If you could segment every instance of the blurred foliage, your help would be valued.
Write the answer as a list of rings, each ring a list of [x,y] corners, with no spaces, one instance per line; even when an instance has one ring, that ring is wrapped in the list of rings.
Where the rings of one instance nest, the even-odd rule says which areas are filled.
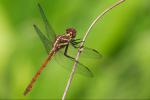
[[[83,34],[86,30],[94,18],[107,7],[118,0],[47,0],[12,0],[0,0],[0,99],[37,99],[35,98],[44,99],[59,99],[62,95],[70,72],[67,71],[61,67],[53,60],[45,69],[36,83],[29,95],[25,97],[23,95],[24,90],[34,74],[35,73],[46,56],[46,53],[40,40],[36,34],[32,26],[33,24],[37,24],[43,31],[43,23],[36,5],[38,1],[42,5],[51,24],[57,33],[64,33],[64,30],[69,27],[75,27],[78,32],[78,37],[82,38]],[[96,62],[96,67],[90,67],[96,76],[93,79],[76,74],[73,81],[67,96],[68,99],[132,99],[146,99],[150,98],[150,59],[150,4],[150,0],[127,0],[122,5],[114,9],[101,20],[101,22],[98,22],[89,35],[85,45],[92,48],[95,48],[103,54],[103,58]]]

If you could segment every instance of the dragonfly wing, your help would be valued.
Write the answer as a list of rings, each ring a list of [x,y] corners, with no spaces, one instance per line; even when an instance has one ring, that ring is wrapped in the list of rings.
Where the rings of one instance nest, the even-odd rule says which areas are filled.
[[[90,58],[94,59],[98,59],[102,58],[102,54],[100,53],[96,50],[91,48],[85,47],[83,47],[83,52],[81,54],[82,57],[87,58],[88,58],[92,59]]]
[[[84,46],[82,50],[81,57],[81,58],[85,58],[88,59],[86,58],[91,59],[98,59],[102,58],[102,54],[97,51],[97,50],[90,48]],[[75,48],[71,45],[69,45],[69,50],[71,55],[76,55],[76,54],[78,50],[78,48]]]
[[[48,54],[51,49],[52,47],[52,45],[51,43],[47,38],[35,24],[34,27],[34,28],[39,37],[43,44]]]
[[[73,64],[74,64],[75,60],[69,58],[63,55],[63,51],[58,51],[55,56],[55,59],[59,64],[60,65],[71,72]],[[82,64],[83,63],[78,62],[76,70],[77,73],[88,77],[93,77],[93,74],[89,68]]]
[[[53,29],[49,23],[43,9],[42,8],[40,4],[38,4],[38,7],[42,18],[44,23],[47,35],[50,41],[53,42],[56,36],[56,35]]]

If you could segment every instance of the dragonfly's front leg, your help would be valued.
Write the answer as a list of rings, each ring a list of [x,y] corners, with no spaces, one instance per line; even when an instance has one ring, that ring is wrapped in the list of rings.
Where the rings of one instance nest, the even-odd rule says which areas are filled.
[[[70,42],[74,44],[75,44],[75,45],[80,43],[83,42],[81,39],[74,39]]]
[[[83,42],[83,41],[81,41],[81,39],[76,39],[76,40],[73,40],[71,41],[71,44],[74,48],[79,48],[80,46],[78,46],[79,43]],[[80,40],[79,42],[78,40]],[[78,41],[78,42],[77,41]]]
[[[73,42],[76,41],[80,40],[81,42],[81,39],[72,39]]]

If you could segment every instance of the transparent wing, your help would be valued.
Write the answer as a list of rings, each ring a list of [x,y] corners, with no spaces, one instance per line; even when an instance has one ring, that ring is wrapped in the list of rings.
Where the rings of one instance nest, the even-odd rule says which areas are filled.
[[[54,58],[59,64],[60,65],[71,72],[72,68],[73,65],[75,61],[74,60],[63,55],[63,50],[59,51],[58,51],[55,56]],[[93,74],[89,68],[82,64],[83,63],[78,62],[77,66],[76,73],[89,77],[93,77]]]
[[[91,48],[85,47],[83,47],[83,52],[81,54],[82,57],[92,59],[98,59],[102,58],[102,54],[97,51],[97,50]]]
[[[47,34],[47,38],[35,24],[34,26],[34,30],[35,28],[36,32],[41,40],[48,54],[49,52],[52,48],[52,44],[56,36],[56,35],[52,28],[48,22],[48,21],[40,4],[38,4],[38,5],[40,12],[41,15],[44,23]],[[58,63],[66,68],[66,69],[71,70],[72,68],[72,66],[74,62],[75,61],[71,59],[64,56],[63,54],[64,53],[60,51],[56,53],[56,57],[55,58]],[[82,56],[85,56],[86,59],[86,57],[93,58],[97,58],[101,57],[101,54],[96,51],[96,50],[84,47],[84,49],[82,53]],[[82,64],[83,63],[78,62],[77,68],[76,72],[77,70],[77,73],[87,76],[92,77],[93,75],[89,68]],[[71,49],[74,50],[78,50],[76,49]],[[88,55],[90,54],[91,56]]]
[[[47,38],[35,24],[34,27],[34,28],[36,32],[43,44],[48,54],[51,49],[52,47],[52,45],[51,43]]]
[[[54,58],[55,58],[58,63],[66,69],[70,71],[71,71],[73,65],[75,61],[71,59],[66,57],[66,56],[63,55],[64,51],[64,49],[63,49],[59,51],[58,51],[55,56]],[[35,31],[36,29],[36,33],[37,33],[45,48],[47,52],[48,54],[51,49],[52,49],[52,45],[51,43],[47,38],[35,24],[34,27]],[[84,48],[84,49],[81,55],[82,56],[86,58],[91,58],[89,59],[94,58],[99,58],[101,57],[101,53],[100,55],[96,50],[85,47]],[[93,74],[90,70],[89,68],[82,64],[83,63],[78,62],[77,68],[76,71],[78,73],[85,76],[92,77],[93,75]],[[77,51],[77,49],[74,49],[75,50]],[[73,50],[73,46],[72,49]],[[73,52],[72,50],[71,52]]]
[[[82,49],[82,52],[80,57],[86,59],[101,59],[102,58],[102,54],[97,51],[97,50],[90,48],[84,46]],[[78,48],[75,48],[71,45],[69,45],[69,54],[73,55],[74,56],[75,56],[78,50]]]
[[[43,20],[45,27],[47,35],[47,36],[51,42],[53,42],[56,36],[56,35],[53,29],[49,23],[47,19],[43,9],[42,8],[40,4],[38,4],[38,7]]]

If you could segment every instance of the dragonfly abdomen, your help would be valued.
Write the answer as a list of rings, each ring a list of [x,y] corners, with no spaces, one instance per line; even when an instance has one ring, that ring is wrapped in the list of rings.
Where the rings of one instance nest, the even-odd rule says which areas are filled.
[[[27,87],[24,93],[25,96],[28,92],[30,92],[33,86],[33,85],[41,73],[48,63],[48,62],[56,52],[56,51],[52,49],[48,55],[48,56],[44,62],[39,69],[32,79],[30,83]]]

